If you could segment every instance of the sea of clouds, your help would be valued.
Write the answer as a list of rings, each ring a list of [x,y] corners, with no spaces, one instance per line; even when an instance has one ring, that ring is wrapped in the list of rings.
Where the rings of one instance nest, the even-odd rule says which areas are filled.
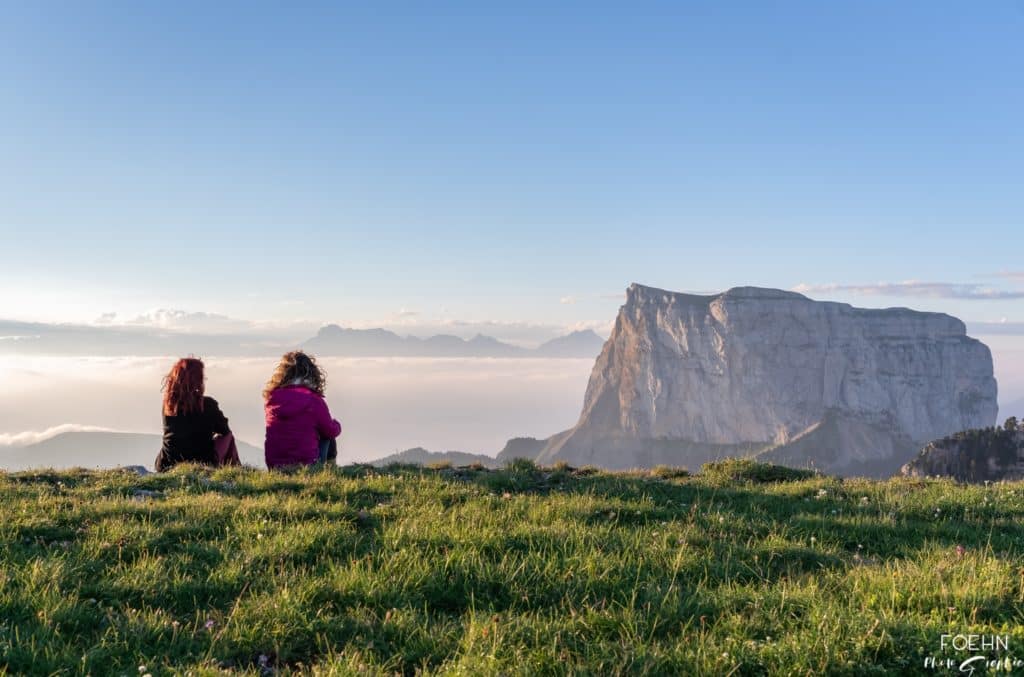
[[[343,461],[370,460],[412,447],[494,454],[513,436],[545,437],[572,426],[578,417],[593,361],[588,359],[391,358],[325,358],[320,361],[328,373],[328,403],[344,427],[340,456]],[[68,431],[161,432],[161,380],[175,358],[166,357],[107,357],[0,355],[0,449],[29,445]],[[275,366],[274,357],[230,357],[207,359],[208,393],[218,399],[240,439],[262,447],[264,427],[261,389]],[[1000,420],[1011,414],[1024,418],[1024,343],[1018,335],[980,337],[992,348],[1000,394]]]
[[[593,361],[589,359],[323,358],[321,362],[328,372],[328,404],[343,426],[341,460],[369,460],[414,446],[495,454],[508,438],[523,435],[545,437],[575,424]],[[0,365],[0,446],[21,446],[74,430],[109,430],[160,433],[161,380],[174,359],[143,357],[85,357],[1,356]],[[264,434],[262,387],[275,366],[274,358],[221,358],[207,360],[207,392],[219,401],[238,437],[261,447]]]

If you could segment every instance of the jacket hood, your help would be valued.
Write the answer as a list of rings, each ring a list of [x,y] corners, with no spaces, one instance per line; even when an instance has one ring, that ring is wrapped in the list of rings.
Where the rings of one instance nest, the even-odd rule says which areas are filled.
[[[303,386],[284,386],[278,388],[271,393],[266,405],[267,412],[277,418],[289,418],[300,415],[310,408],[314,400],[320,396],[310,389]]]

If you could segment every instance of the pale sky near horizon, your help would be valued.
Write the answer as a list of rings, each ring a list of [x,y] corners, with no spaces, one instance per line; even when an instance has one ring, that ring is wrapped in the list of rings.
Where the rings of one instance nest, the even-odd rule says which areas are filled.
[[[268,322],[334,322],[355,325],[461,320],[591,326],[612,320],[626,285],[635,281],[676,290],[713,291],[744,284],[803,290],[815,298],[948,312],[970,321],[1024,323],[1024,2],[991,2],[573,3],[375,3],[361,7],[339,3],[3,3],[0,13],[0,318],[91,323],[107,312],[126,320],[162,307]]]

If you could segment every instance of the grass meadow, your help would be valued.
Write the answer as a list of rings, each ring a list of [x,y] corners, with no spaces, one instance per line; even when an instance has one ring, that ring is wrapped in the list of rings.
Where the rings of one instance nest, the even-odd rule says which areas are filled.
[[[1008,635],[1007,657],[1024,655],[1024,482],[967,486],[939,480],[844,480],[739,461],[712,465],[694,477],[669,468],[631,474],[544,467],[518,460],[503,470],[357,466],[286,473],[184,466],[164,475],[81,471],[0,473],[0,674],[191,675],[242,674],[571,675],[943,674],[923,667],[929,656],[962,660],[971,654],[939,647],[943,633]]]

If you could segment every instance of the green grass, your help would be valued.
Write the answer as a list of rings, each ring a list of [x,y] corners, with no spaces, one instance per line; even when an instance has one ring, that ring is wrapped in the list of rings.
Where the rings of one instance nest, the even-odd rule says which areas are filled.
[[[186,466],[166,475],[139,477],[126,472],[43,472],[0,475],[0,674],[196,674],[242,673],[387,674],[885,674],[919,671],[925,656],[939,653],[939,637],[944,632],[1010,634],[1010,649],[1024,659],[1024,483],[963,487],[946,481],[845,481],[746,464],[718,464],[693,477],[668,468],[649,473],[616,474],[519,462],[498,473],[482,469],[350,466],[329,471],[286,474],[237,469],[209,471]]]

